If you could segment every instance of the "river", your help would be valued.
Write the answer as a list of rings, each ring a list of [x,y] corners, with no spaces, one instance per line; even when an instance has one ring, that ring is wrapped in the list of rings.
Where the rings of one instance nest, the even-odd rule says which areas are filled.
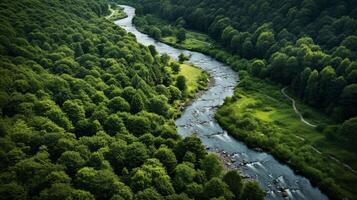
[[[322,200],[329,199],[316,187],[312,186],[309,180],[302,176],[295,174],[293,170],[285,164],[281,163],[268,153],[256,151],[247,147],[244,143],[235,139],[228,135],[226,131],[221,128],[214,118],[217,107],[223,104],[225,98],[233,95],[234,89],[239,80],[238,74],[228,66],[208,56],[201,53],[185,50],[178,49],[157,41],[145,34],[138,31],[132,23],[132,20],[135,15],[135,8],[128,6],[122,6],[127,14],[127,18],[115,21],[115,24],[134,34],[139,42],[145,45],[154,45],[159,53],[166,53],[175,59],[182,53],[187,55],[191,55],[189,62],[203,69],[209,73],[214,80],[209,89],[192,102],[193,103],[185,108],[180,118],[175,121],[179,134],[184,137],[195,133],[201,140],[208,150],[220,153],[226,160],[225,165],[229,165],[230,168],[236,168],[240,170],[244,176],[249,177],[257,181],[267,193],[266,199],[291,199]]]

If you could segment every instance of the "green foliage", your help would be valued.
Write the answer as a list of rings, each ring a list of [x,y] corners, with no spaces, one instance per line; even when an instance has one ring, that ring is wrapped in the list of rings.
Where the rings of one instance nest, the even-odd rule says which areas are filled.
[[[114,114],[113,114],[108,117],[107,118],[104,123],[104,130],[108,133],[112,135],[116,135],[115,134],[124,132],[126,129],[124,124],[122,120],[118,115]]]
[[[166,167],[167,171],[171,173],[175,168],[177,164],[177,162],[176,157],[172,150],[165,146],[161,146],[155,153],[154,156],[158,159],[159,159],[162,164]]]
[[[175,170],[178,164],[182,164],[184,155],[190,150],[197,159],[196,167],[189,163],[191,176],[188,183],[194,183],[196,170],[202,170],[198,163],[204,157],[205,151],[199,139],[195,139],[193,144],[180,138],[172,122],[179,103],[187,100],[181,91],[173,84],[176,77],[168,69],[171,58],[167,55],[159,56],[154,46],[146,47],[136,42],[135,37],[109,21],[118,16],[121,9],[112,5],[108,7],[108,1],[81,0],[64,3],[58,0],[50,1],[2,1],[0,4],[3,9],[0,13],[0,70],[1,74],[0,87],[0,164],[1,168],[0,193],[1,199],[161,199],[189,199],[185,194],[176,195],[176,179]],[[153,27],[153,33],[158,40],[164,34],[175,33],[168,26],[165,32]],[[201,190],[191,190],[191,196],[200,196]],[[118,11],[106,20],[104,16],[108,16],[113,9]],[[182,19],[179,23],[183,25]]]
[[[185,76],[179,75],[176,80],[176,86],[181,92],[185,92],[187,88],[186,81],[186,80]]]
[[[240,198],[242,199],[246,199],[263,200],[265,198],[265,194],[256,182],[252,182],[250,181],[246,183],[245,182],[242,194]]]
[[[180,72],[181,68],[180,70],[180,64],[175,62],[171,64],[171,67],[174,73],[176,73],[176,74]]]
[[[186,54],[181,53],[178,58],[179,58],[179,62],[182,63],[185,61],[189,60],[189,56],[185,55]]]
[[[132,98],[130,104],[131,112],[133,113],[137,113],[143,110],[144,108],[144,103],[142,98],[140,94],[136,93]]]
[[[118,96],[119,97],[115,97],[108,102],[108,107],[110,110],[110,111],[114,113],[119,112],[126,112],[130,111],[130,106],[128,102],[123,98]]]
[[[343,135],[347,140],[351,141],[350,143],[353,148],[356,149],[356,141],[357,133],[356,135],[357,125],[357,117],[355,117],[345,121],[342,125],[339,131],[341,135]]]
[[[175,176],[174,177],[174,183],[175,187],[178,192],[183,191],[185,190],[187,185],[193,182],[196,174],[195,170],[192,165],[193,164],[187,163],[183,163],[178,165],[177,165],[174,171]]]
[[[208,154],[203,160],[202,158],[201,165],[202,169],[204,170],[207,178],[210,179],[214,177],[219,177],[221,174],[223,170],[223,166],[222,166],[220,161],[218,157],[214,154]]]
[[[161,30],[160,29],[156,27],[152,27],[150,30],[150,35],[155,39],[159,40],[162,36]]]
[[[135,199],[140,200],[161,200],[163,198],[155,189],[149,188],[143,191],[138,192],[135,197]]]
[[[67,151],[63,153],[62,154],[58,160],[58,164],[59,163],[66,167],[66,170],[68,174],[72,175],[76,174],[77,171],[84,166],[85,162],[85,161],[81,156],[79,152],[71,151]]]
[[[113,172],[106,170],[97,170],[88,167],[84,167],[77,172],[75,182],[78,187],[85,190],[89,191],[97,198],[104,199],[108,199],[114,195],[114,194],[119,195],[126,199],[132,199],[132,193],[129,187],[123,183],[119,181],[117,176]]]
[[[320,188],[327,192],[332,196],[346,196],[350,195],[348,189],[351,183],[347,184],[348,180],[354,181],[356,177],[353,173],[328,156],[332,155],[354,167],[355,161],[352,156],[355,148],[353,140],[347,138],[354,135],[349,127],[353,127],[353,122],[346,124],[346,130],[342,131],[341,125],[324,115],[310,107],[305,105],[294,96],[289,89],[284,91],[290,96],[295,99],[295,105],[306,121],[320,125],[315,128],[304,124],[292,108],[291,101],[286,98],[281,92],[281,86],[272,84],[271,82],[261,80],[244,75],[241,80],[233,98],[227,99],[223,107],[218,110],[216,117],[220,124],[224,127],[235,137],[246,142],[249,146],[262,148],[270,151],[273,155],[282,160],[289,160],[290,164],[298,169],[314,182],[321,184]],[[322,83],[327,79],[334,76],[333,70],[328,68],[324,70],[324,79],[318,79]],[[311,70],[306,70],[300,80],[306,80],[307,85],[308,77],[312,74]],[[321,83],[315,93],[324,92]],[[333,181],[327,180],[331,177],[334,177]]]
[[[234,170],[230,171],[228,171],[223,177],[223,181],[227,184],[230,189],[235,196],[235,199],[238,199],[240,196],[243,186],[243,184],[241,176],[240,176],[238,171]]]
[[[158,96],[160,97],[153,98],[149,100],[149,106],[148,104],[149,109],[147,109],[151,112],[164,116],[168,116],[169,106],[167,103],[168,100],[167,99],[165,96]]]
[[[181,28],[182,29],[179,29],[176,37],[177,37],[178,42],[183,42],[186,38],[186,31],[185,30]]]
[[[206,198],[207,199],[222,197],[224,197],[224,199],[232,199],[233,195],[229,189],[228,188],[227,184],[226,184],[221,180],[218,178],[212,178],[211,180],[206,183],[204,187],[204,191],[203,191]],[[241,198],[244,199],[255,199],[253,198]]]
[[[149,157],[147,148],[144,144],[137,142],[136,142],[129,145],[128,146],[126,150],[126,154],[125,156],[127,164],[126,164],[127,166],[132,168],[140,166],[141,164],[145,162],[145,160]]]

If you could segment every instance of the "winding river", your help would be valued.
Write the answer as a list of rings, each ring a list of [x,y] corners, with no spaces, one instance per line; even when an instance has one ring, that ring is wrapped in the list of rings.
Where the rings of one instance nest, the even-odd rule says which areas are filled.
[[[225,164],[231,168],[238,168],[244,176],[254,179],[267,191],[266,199],[291,199],[322,200],[329,199],[319,189],[311,185],[310,181],[304,177],[295,174],[293,170],[286,165],[281,163],[269,154],[263,152],[259,152],[249,148],[242,142],[236,140],[227,134],[214,119],[214,115],[218,106],[223,104],[225,98],[233,95],[234,89],[239,80],[238,74],[228,66],[208,56],[201,53],[178,49],[154,40],[147,35],[138,31],[132,23],[132,20],[135,15],[135,8],[128,6],[122,6],[129,17],[114,22],[119,26],[130,32],[136,36],[137,41],[145,45],[154,45],[159,53],[166,53],[172,57],[176,58],[182,53],[191,55],[189,62],[209,72],[214,80],[210,88],[197,98],[192,104],[185,108],[181,117],[175,121],[179,134],[184,137],[195,133],[202,141],[205,146],[210,150],[221,154],[225,159]]]

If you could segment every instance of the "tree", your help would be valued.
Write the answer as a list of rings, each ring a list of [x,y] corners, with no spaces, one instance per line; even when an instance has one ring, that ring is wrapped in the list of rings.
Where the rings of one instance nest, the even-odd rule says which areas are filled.
[[[79,121],[79,120],[83,120],[85,117],[85,112],[84,108],[75,101],[70,100],[66,100],[63,105],[63,109],[64,111],[73,123],[75,123]]]
[[[163,53],[161,56],[161,61],[165,66],[169,64],[170,58],[170,57],[167,53]]]
[[[103,168],[104,164],[104,155],[103,157],[102,153],[98,152],[94,152],[92,153],[91,153],[87,162],[86,161],[86,166],[91,167],[92,167],[97,170],[99,170]]]
[[[270,32],[262,32],[259,36],[257,40],[256,46],[259,52],[260,56],[265,56],[265,55],[267,51],[275,42],[275,38],[273,33],[269,31]]]
[[[174,73],[177,74],[180,72],[181,68],[180,64],[175,62],[173,64],[172,62],[171,68]]]
[[[119,96],[115,97],[108,102],[108,107],[113,113],[120,112],[126,112],[130,111],[130,106],[128,102],[123,98]]]
[[[144,103],[142,98],[140,94],[136,93],[132,98],[130,104],[131,112],[133,113],[137,113],[144,109]]]
[[[176,157],[173,151],[167,147],[166,146],[162,146],[155,152],[154,157],[160,160],[160,161],[166,168],[169,173],[173,172],[174,168],[176,167],[177,163]]]
[[[167,103],[167,98],[161,95],[161,96],[154,97],[149,100],[149,111],[161,115],[165,117],[168,116],[169,106]]]
[[[240,199],[253,200],[264,200],[265,196],[265,194],[256,182],[250,181],[248,183],[247,181],[244,185],[243,191],[241,196]]]
[[[22,185],[26,185],[26,188],[29,194],[33,194],[43,189],[46,183],[46,179],[43,177],[47,177],[51,172],[55,171],[59,171],[61,167],[58,165],[53,164],[49,158],[49,155],[46,148],[44,146],[37,154],[32,157],[22,160],[14,165],[12,169],[16,176],[18,183]]]
[[[176,36],[179,43],[184,42],[182,41],[186,40],[186,33],[185,29],[181,28],[178,30],[178,31]]]
[[[150,53],[153,57],[157,55],[158,53],[154,45],[150,45],[148,46]],[[166,56],[163,55],[165,59]]]
[[[193,182],[196,174],[196,172],[192,165],[191,165],[188,163],[182,163],[177,165],[174,171],[174,183],[175,189],[179,192],[184,191],[187,185]]]
[[[305,91],[305,102],[310,103],[308,104],[315,105],[317,103],[317,99],[318,83],[318,74],[317,70],[314,70],[310,75],[308,81],[307,80],[307,85]]]
[[[203,194],[203,187],[202,185],[195,182],[192,183],[186,186],[185,194],[186,192],[189,196],[190,197],[196,199],[202,199],[203,197],[202,192]]]
[[[55,106],[49,110],[44,113],[44,115],[54,122],[58,125],[66,130],[71,130],[73,127],[72,123],[68,119],[65,114],[66,113],[63,113],[61,109]]]
[[[187,88],[186,81],[186,80],[185,76],[181,75],[179,75],[176,80],[176,85],[175,85],[181,92],[185,92]]]
[[[74,43],[73,47],[74,45],[75,57],[79,57],[83,55],[84,53],[82,49],[82,45],[81,47],[80,43]]]
[[[220,39],[222,40],[222,41],[226,46],[230,44],[232,37],[237,34],[237,32],[233,27],[229,26],[227,26],[223,31]]]
[[[130,181],[131,183],[132,188],[133,188],[137,191],[141,191],[146,189],[152,187],[159,193],[164,196],[169,195],[174,193],[174,189],[171,183],[171,180],[162,164],[156,159],[148,159],[141,167],[134,169],[133,174]]]
[[[213,178],[205,184],[203,193],[207,199],[209,199],[221,197],[225,197],[225,199],[230,199],[234,196],[233,195],[229,190],[227,184],[226,184],[220,179],[216,177],[214,178]]]
[[[160,29],[156,27],[152,27],[150,31],[152,36],[153,36],[154,39],[159,40],[161,39],[162,35],[161,30]]]
[[[345,118],[348,118],[353,117],[357,115],[357,84],[349,84],[351,85],[347,85],[343,90],[340,98],[340,102],[343,107]]]
[[[232,50],[232,51],[237,53],[240,54],[242,49],[242,44],[244,41],[244,39],[241,34],[238,33],[238,34],[233,35],[230,42],[230,47]]]
[[[125,122],[125,125],[128,130],[135,135],[138,136],[142,135],[146,133],[150,130],[151,130],[151,124],[148,118],[142,116],[132,115],[134,116],[130,116]]]
[[[178,100],[182,98],[182,94],[180,90],[176,87],[171,85],[169,86],[170,96],[171,98],[169,100],[170,103],[172,103],[176,100]]]
[[[331,90],[333,86],[332,84],[334,79],[336,78],[336,74],[334,69],[330,66],[326,66],[320,73],[319,88],[318,95],[320,99],[319,103],[320,103],[324,106],[328,105],[330,103],[328,98],[330,95]]]
[[[124,132],[126,129],[124,124],[121,118],[119,118],[119,116],[115,114],[112,114],[105,120],[104,125],[104,130],[108,133],[112,135],[116,135],[115,134]]]
[[[305,68],[303,72],[301,72],[299,79],[300,77],[300,79],[298,87],[298,95],[299,93],[300,98],[304,98],[305,96],[305,91],[307,83],[311,73],[312,72],[310,68]]]
[[[177,145],[175,149],[175,153],[176,155],[179,160],[182,160],[186,153],[189,152],[193,153],[194,156],[195,154],[195,159],[198,161],[205,157],[206,153],[205,147],[203,145],[200,140],[200,139],[195,136],[188,136],[190,137],[185,137],[183,141],[180,141]]]
[[[234,194],[236,198],[234,199],[238,199],[240,196],[243,186],[242,179],[238,171],[236,170],[231,170],[233,171],[229,171],[223,176],[223,180],[229,187],[230,191]]]
[[[119,140],[116,141],[110,144],[108,152],[107,152],[104,154],[105,158],[109,161],[111,165],[115,170],[117,172],[121,172],[125,166],[125,157],[127,145],[125,141],[119,139]]]
[[[242,56],[243,56],[247,58],[249,58],[253,57],[253,47],[254,47],[252,42],[251,41],[251,37],[250,39],[249,37],[245,39],[242,45],[242,52],[241,50]]]
[[[109,199],[115,195],[119,195],[126,199],[131,200],[133,195],[129,187],[123,183],[119,181],[116,175],[112,172],[108,170],[97,170],[88,167],[84,167],[77,172],[75,182],[76,186],[84,190],[90,191],[94,195],[96,199]]]
[[[182,53],[177,57],[179,58],[179,62],[182,63],[185,61],[189,60],[189,56],[186,55]]]
[[[66,170],[68,174],[73,175],[85,164],[85,161],[79,153],[80,152],[71,151],[67,151],[63,153],[62,154],[58,160],[58,164],[59,163],[66,167]]]
[[[0,188],[0,196],[5,200],[22,199],[26,199],[27,194],[25,189],[24,187],[20,185],[15,182],[13,182],[6,184],[2,184]]]
[[[289,58],[287,54],[278,52],[274,54],[273,54],[271,58],[270,71],[270,77],[275,81],[285,84],[289,84],[291,81],[291,79],[288,79],[287,74],[288,73],[281,73],[284,72],[287,68],[287,62]]]
[[[201,162],[201,167],[205,172],[207,178],[210,179],[214,177],[219,177],[221,174],[223,170],[223,167],[218,157],[214,154],[208,154]]]
[[[341,46],[342,45],[346,47],[352,51],[356,52],[357,50],[357,46],[356,48],[357,42],[357,36],[355,35],[351,35],[347,37],[341,42]]]
[[[137,167],[144,163],[147,158],[149,157],[148,152],[148,151],[145,145],[139,142],[135,142],[129,145],[128,144],[125,154],[125,160],[127,164],[128,167],[131,168]]]
[[[56,183],[51,185],[51,187],[45,189],[40,192],[39,199],[44,200],[53,200],[72,199],[84,199],[93,200],[95,199],[93,195],[89,192],[88,191],[78,190],[73,188],[68,184],[58,183]]]
[[[258,77],[260,76],[260,72],[265,68],[265,64],[263,60],[255,60],[252,64],[250,69],[250,73],[254,76]]]
[[[342,136],[346,138],[342,138],[348,141],[354,149],[357,149],[356,147],[357,131],[356,133],[357,127],[357,117],[355,117],[347,120],[343,123],[339,131]]]
[[[164,198],[156,191],[156,190],[152,188],[148,188],[143,191],[138,192],[135,197],[135,199],[140,200],[160,200]]]

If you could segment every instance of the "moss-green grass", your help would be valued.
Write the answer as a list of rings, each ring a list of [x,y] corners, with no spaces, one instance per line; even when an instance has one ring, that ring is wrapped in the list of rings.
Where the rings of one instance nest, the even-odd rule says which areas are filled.
[[[207,87],[209,79],[209,76],[207,72],[206,72],[202,69],[196,66],[186,63],[180,63],[180,71],[176,74],[173,73],[170,67],[167,67],[167,69],[171,74],[172,72],[172,76],[176,79],[177,76],[182,75],[186,78],[187,92],[186,90],[187,95],[191,98],[194,97],[197,92]]]
[[[171,67],[167,66],[166,69],[171,75],[174,79],[175,82],[177,77],[177,76],[182,75],[186,78],[186,82],[187,88],[183,99],[175,102],[173,105],[176,114],[174,115],[177,117],[181,114],[180,111],[181,107],[186,103],[191,101],[196,95],[199,91],[204,89],[207,88],[209,81],[209,75],[207,72],[200,68],[190,64],[186,63],[180,63],[180,71],[177,73],[173,73]],[[178,62],[176,61],[170,61],[170,66],[172,62]]]
[[[187,64],[181,64],[181,69],[179,73],[179,75],[182,75],[186,77],[187,82],[187,89],[189,93],[194,92],[196,92],[199,88],[199,86],[198,82],[202,73],[203,73],[203,70],[197,67]]]

